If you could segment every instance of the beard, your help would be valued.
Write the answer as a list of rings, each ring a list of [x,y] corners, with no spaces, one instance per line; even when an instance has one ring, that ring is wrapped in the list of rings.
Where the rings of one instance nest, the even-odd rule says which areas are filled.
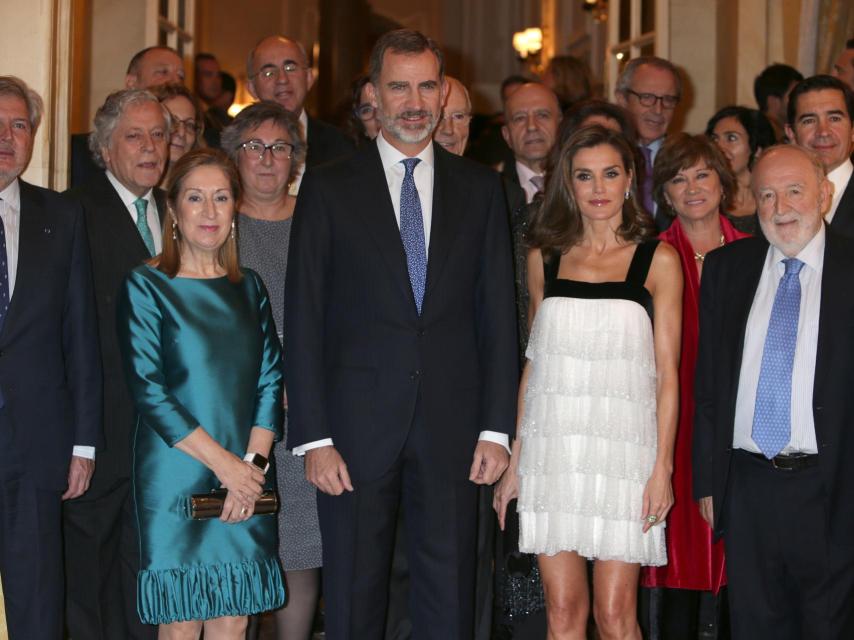
[[[432,135],[438,121],[436,114],[428,110],[409,110],[394,114],[387,114],[384,109],[379,95],[377,95],[377,117],[381,124],[383,130],[404,143],[411,144],[421,143]],[[405,118],[422,117],[427,118],[427,122],[422,126],[415,128],[407,126]]]

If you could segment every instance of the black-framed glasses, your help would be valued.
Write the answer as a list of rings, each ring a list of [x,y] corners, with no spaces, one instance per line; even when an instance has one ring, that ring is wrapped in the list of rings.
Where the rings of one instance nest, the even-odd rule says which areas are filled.
[[[305,68],[305,67],[292,60],[286,60],[280,65],[268,64],[263,66],[254,77],[260,77],[266,80],[273,79],[278,80],[282,70],[287,74],[293,74]]]
[[[258,140],[250,140],[240,145],[245,154],[258,160],[262,160],[268,149],[274,159],[287,159],[291,158],[295,146],[293,144],[279,141],[271,144],[266,144]]]
[[[367,121],[375,118],[376,114],[376,109],[370,103],[365,103],[360,105],[354,109],[354,113],[359,119],[363,121]]]
[[[173,130],[177,130],[179,127],[183,127],[188,134],[195,136],[199,130],[199,126],[197,122],[194,118],[183,119],[183,120],[173,115],[172,118],[172,124]]]
[[[443,113],[440,119],[444,121],[449,121],[453,125],[461,125],[468,124],[473,116],[468,113],[463,112]]]
[[[627,88],[626,92],[635,96],[641,105],[647,107],[653,107],[656,103],[660,101],[663,108],[668,109],[674,109],[678,104],[680,99],[678,96],[668,95],[658,95],[651,93],[640,93]]]

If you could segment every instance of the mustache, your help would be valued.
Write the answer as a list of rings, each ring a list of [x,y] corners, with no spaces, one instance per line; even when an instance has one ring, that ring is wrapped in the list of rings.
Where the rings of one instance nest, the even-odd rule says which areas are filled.
[[[403,118],[432,118],[432,112],[428,110],[409,110],[398,113],[395,117],[396,119]]]

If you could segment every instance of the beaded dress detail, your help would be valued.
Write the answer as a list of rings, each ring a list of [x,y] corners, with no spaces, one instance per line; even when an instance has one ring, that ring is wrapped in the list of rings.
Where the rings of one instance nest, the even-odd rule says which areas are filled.
[[[643,534],[642,507],[643,491],[655,463],[657,434],[656,411],[656,373],[653,342],[652,299],[644,284],[658,240],[638,244],[624,282],[591,283],[557,278],[559,256],[545,264],[545,295],[535,318],[526,354],[531,366],[520,433],[521,440],[519,513],[520,517],[520,551],[553,555],[561,551],[575,551],[584,557],[660,566],[667,563],[663,522]]]

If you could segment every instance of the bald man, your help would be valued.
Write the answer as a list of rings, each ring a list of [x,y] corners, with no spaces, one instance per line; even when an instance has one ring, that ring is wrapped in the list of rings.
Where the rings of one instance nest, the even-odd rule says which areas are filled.
[[[314,72],[308,61],[304,47],[298,41],[279,35],[263,38],[248,54],[247,63],[248,90],[255,99],[277,102],[287,110],[297,115],[305,133],[308,148],[304,168],[295,179],[294,183],[297,190],[304,170],[351,154],[355,148],[351,140],[336,128],[319,120],[308,116],[304,106],[306,98],[315,81]]]

